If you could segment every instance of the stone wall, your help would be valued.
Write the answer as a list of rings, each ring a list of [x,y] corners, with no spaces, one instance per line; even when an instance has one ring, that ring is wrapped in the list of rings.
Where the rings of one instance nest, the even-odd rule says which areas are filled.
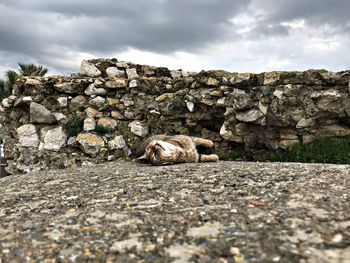
[[[196,73],[122,62],[112,59],[98,59],[82,62],[80,73],[73,73],[71,77],[60,76],[38,77],[23,77],[14,86],[13,95],[3,100],[0,109],[2,126],[4,130],[2,136],[5,142],[5,158],[8,164],[7,171],[11,173],[26,170],[53,168],[61,168],[128,157],[132,152],[132,148],[146,137],[153,134],[185,134],[212,139],[215,143],[215,152],[222,156],[229,156],[233,150],[244,150],[248,153],[256,156],[278,148],[287,148],[296,143],[308,143],[318,138],[329,136],[341,136],[350,134],[350,71],[335,73],[323,70],[311,70],[303,72],[270,72],[258,74],[242,73],[232,73],[219,70]]]

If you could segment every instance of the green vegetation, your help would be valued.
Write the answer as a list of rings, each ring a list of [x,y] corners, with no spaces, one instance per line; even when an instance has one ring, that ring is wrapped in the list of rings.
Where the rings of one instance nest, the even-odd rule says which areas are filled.
[[[83,116],[74,115],[71,121],[64,125],[64,128],[66,131],[67,136],[70,137],[77,136],[83,129],[84,121],[85,117]]]
[[[227,153],[218,153],[220,161],[221,160],[227,161],[238,160],[245,160],[249,157],[244,154],[244,153],[233,150],[231,152]]]
[[[28,64],[18,63],[19,67],[20,67],[19,70],[21,76],[43,76],[49,71],[45,68],[42,67],[44,66],[32,64]]]
[[[11,70],[6,71],[5,76],[5,80],[0,80],[0,101],[5,98],[11,95],[13,87],[14,83],[15,84],[16,80],[23,76],[44,76],[48,71],[47,69],[40,65],[18,63],[19,67],[19,74],[15,71]]]
[[[96,126],[94,130],[97,133],[101,135],[103,135],[107,134],[111,132],[111,128],[108,127],[100,124],[96,124]]]
[[[350,135],[345,137],[329,137],[322,140],[317,140],[309,144],[304,145],[298,144],[293,146],[289,149],[283,150],[279,149],[274,153],[268,155],[267,159],[272,161],[287,162],[294,162],[317,163],[323,163],[346,164],[350,164]]]
[[[11,95],[12,91],[12,88],[19,76],[15,71],[9,70],[5,73],[6,80],[0,80],[0,101],[5,98]]]

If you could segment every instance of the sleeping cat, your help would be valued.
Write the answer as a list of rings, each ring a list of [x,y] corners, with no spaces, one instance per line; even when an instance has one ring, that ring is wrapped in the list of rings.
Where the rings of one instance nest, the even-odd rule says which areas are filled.
[[[154,165],[160,165],[181,163],[200,162],[215,162],[219,159],[216,154],[204,155],[200,155],[197,151],[196,146],[200,145],[209,148],[213,147],[213,142],[210,140],[182,135],[169,136],[165,135],[154,135],[149,138],[138,146],[135,151],[136,156],[141,156],[138,160],[146,160]]]

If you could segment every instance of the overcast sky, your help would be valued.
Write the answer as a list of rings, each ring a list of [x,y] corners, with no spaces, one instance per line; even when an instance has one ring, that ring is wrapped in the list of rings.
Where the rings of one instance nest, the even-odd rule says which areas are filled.
[[[49,69],[49,74],[66,74],[78,71],[82,60],[98,57],[111,58],[139,63],[193,71],[204,69],[222,69],[235,72],[260,72],[276,70],[306,70],[312,68],[323,68],[334,71],[350,69],[350,0],[98,0],[0,0],[0,75],[9,68],[17,69],[17,62],[42,64]]]

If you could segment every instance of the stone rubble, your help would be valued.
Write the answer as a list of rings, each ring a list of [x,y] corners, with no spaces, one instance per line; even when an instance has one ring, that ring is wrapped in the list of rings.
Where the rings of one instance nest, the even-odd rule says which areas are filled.
[[[1,104],[0,123],[4,126],[5,157],[9,174],[20,171],[19,167],[27,169],[40,169],[57,168],[60,159],[68,166],[77,166],[87,161],[100,163],[107,160],[108,156],[114,155],[116,159],[125,157],[125,151],[130,151],[147,136],[154,134],[183,134],[206,138],[214,141],[214,151],[222,157],[229,156],[232,151],[244,151],[251,156],[263,159],[264,154],[272,150],[291,147],[295,143],[308,143],[327,136],[341,136],[350,134],[350,71],[334,73],[323,70],[310,70],[303,72],[267,72],[258,74],[244,73],[234,73],[218,70],[195,73],[123,62],[115,59],[95,59],[82,62],[80,73],[72,76],[24,77],[18,80],[11,96],[3,100]],[[66,135],[66,143],[54,143],[54,145],[39,148],[39,144],[45,145],[45,137],[40,133],[42,129],[51,130],[59,127]],[[115,143],[108,143],[121,135],[125,143],[125,147],[109,147]],[[28,151],[33,158],[25,164],[18,158]],[[77,137],[77,144],[67,143],[73,135]],[[69,128],[70,125],[78,125],[78,118],[82,118],[81,127]],[[45,161],[38,161],[43,155],[47,156]]]

